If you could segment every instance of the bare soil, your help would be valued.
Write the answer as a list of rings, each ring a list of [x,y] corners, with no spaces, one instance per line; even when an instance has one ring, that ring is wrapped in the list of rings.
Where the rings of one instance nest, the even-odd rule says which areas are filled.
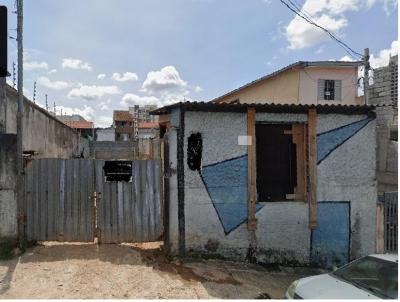
[[[264,298],[282,298],[287,288],[293,280],[321,272],[312,269],[304,268],[281,268],[273,270],[257,265],[220,260],[188,259],[183,260],[177,259],[168,260],[164,256],[158,243],[113,245],[103,244],[74,244],[46,243],[30,249],[20,257],[6,261],[0,261],[0,298],[38,299],[45,298],[60,299],[89,298],[93,299],[114,298],[133,298],[153,299],[157,298],[194,299],[221,298],[241,299]]]

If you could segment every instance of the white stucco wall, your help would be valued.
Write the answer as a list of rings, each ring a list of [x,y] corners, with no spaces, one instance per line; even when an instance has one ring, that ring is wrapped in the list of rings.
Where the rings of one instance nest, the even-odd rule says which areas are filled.
[[[186,251],[210,252],[207,246],[213,243],[216,248],[215,252],[226,257],[243,259],[246,255],[249,244],[249,234],[245,222],[229,233],[225,233],[213,204],[198,171],[191,171],[187,164],[187,137],[193,133],[201,132],[203,141],[202,165],[205,166],[247,154],[247,146],[238,146],[238,136],[246,134],[246,113],[185,112],[185,125],[184,167],[185,175],[185,225]],[[317,197],[318,201],[351,201],[351,256],[356,257],[374,252],[375,235],[376,190],[375,173],[375,122],[372,121],[342,145],[332,152],[318,167],[318,178]],[[255,214],[259,224],[256,233],[259,251],[258,260],[265,262],[283,262],[308,263],[310,255],[310,240],[311,232],[308,227],[309,215],[308,202],[284,202],[264,203],[264,207]],[[366,118],[366,115],[341,115],[327,114],[318,116],[317,125],[318,134]],[[178,241],[177,192],[176,173],[170,177],[170,238],[173,252],[177,252]],[[307,114],[281,114],[257,113],[256,122],[307,122]],[[179,123],[177,118],[172,118],[172,127],[169,133],[171,168],[176,170],[176,134]],[[178,117],[178,110],[174,110],[170,116]]]

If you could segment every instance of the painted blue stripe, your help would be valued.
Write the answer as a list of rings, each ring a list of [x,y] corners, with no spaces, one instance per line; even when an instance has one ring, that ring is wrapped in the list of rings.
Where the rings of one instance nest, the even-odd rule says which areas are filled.
[[[247,155],[203,167],[201,175],[214,207],[215,208],[221,223],[224,229],[225,234],[229,233],[247,220],[247,185]],[[260,210],[264,205],[256,204],[256,211]]]
[[[337,148],[344,143],[353,136],[359,131],[366,126],[366,125],[375,118],[367,118],[360,121],[349,124],[317,135],[317,162],[318,164],[324,160],[331,153]]]

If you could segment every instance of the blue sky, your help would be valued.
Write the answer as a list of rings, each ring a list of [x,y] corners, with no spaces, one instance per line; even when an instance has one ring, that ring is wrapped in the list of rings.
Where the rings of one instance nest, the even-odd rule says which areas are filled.
[[[301,60],[350,59],[340,46],[327,38],[326,34],[299,19],[277,0],[148,0],[144,1],[112,0],[25,0],[24,17],[25,76],[24,81],[25,95],[32,100],[33,82],[37,82],[37,102],[43,105],[46,93],[52,110],[54,101],[57,106],[57,113],[78,113],[102,126],[111,124],[112,110],[125,108],[133,104],[156,103],[160,106],[185,99],[207,101],[237,87],[289,64]],[[386,64],[390,53],[397,52],[397,0],[295,0],[313,19],[331,29],[359,53],[366,47],[372,52],[372,64],[376,67]],[[1,5],[9,6],[9,35],[16,37],[16,18],[13,0],[0,1]],[[16,40],[9,40],[9,71],[16,60]]]

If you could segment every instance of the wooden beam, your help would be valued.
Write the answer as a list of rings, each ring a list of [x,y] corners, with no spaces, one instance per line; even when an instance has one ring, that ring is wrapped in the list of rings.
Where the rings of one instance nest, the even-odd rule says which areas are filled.
[[[247,113],[247,134],[250,138],[250,142],[248,145],[248,207],[248,230],[255,230],[257,227],[257,222],[255,218],[256,194],[256,148],[255,125],[255,119],[256,113],[255,108],[248,108]]]
[[[317,164],[317,144],[316,140],[317,132],[317,112],[315,108],[309,109],[308,116],[308,187],[309,209],[309,228],[314,230],[317,226]]]
[[[296,160],[297,176],[296,174],[297,180],[297,185],[295,189],[296,200],[301,200],[306,201],[305,197],[305,193],[307,189],[306,186],[307,181],[306,180],[306,172],[305,174],[307,160],[306,155],[306,149],[305,151],[306,144],[304,140],[305,126],[304,124],[292,124],[292,138],[293,142],[296,146]]]

